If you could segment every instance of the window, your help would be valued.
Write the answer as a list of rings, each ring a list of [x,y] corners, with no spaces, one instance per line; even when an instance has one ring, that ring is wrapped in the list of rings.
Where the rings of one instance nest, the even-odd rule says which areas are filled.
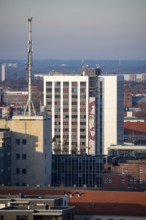
[[[16,145],[20,145],[20,139],[16,139]]]
[[[112,178],[110,176],[108,179],[108,183],[112,183]]]
[[[27,140],[25,139],[23,139],[22,142],[23,145],[26,145],[27,144]]]
[[[142,173],[143,173],[143,167],[139,167],[139,172]]]
[[[20,154],[16,154],[16,158],[17,160],[20,159]]]
[[[55,98],[60,98],[60,95],[55,95]]]
[[[16,174],[20,174],[20,169],[18,168],[16,168]]]
[[[26,174],[26,168],[23,168],[22,170],[22,174]]]
[[[46,86],[52,86],[52,82],[46,82]]]
[[[60,82],[55,82],[55,86],[60,86]]]
[[[22,154],[22,159],[25,160],[27,159],[27,155],[26,154]]]
[[[124,178],[120,181],[124,184],[125,183],[125,179]]]
[[[69,82],[63,82],[64,87],[65,86],[68,86],[69,84]]]
[[[17,220],[29,220],[29,216],[23,215],[18,215],[17,218]]]
[[[77,118],[77,115],[72,115],[72,118]]]
[[[85,86],[86,84],[86,82],[81,82],[80,84],[81,86]]]

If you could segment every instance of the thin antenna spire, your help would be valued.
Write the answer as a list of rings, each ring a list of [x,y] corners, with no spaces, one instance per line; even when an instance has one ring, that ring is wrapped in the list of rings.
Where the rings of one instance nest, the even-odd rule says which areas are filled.
[[[36,114],[33,103],[31,99],[31,86],[32,70],[32,17],[29,17],[28,20],[28,61],[27,65],[28,77],[28,99],[26,107],[24,113],[24,115],[28,115],[31,116],[33,112],[34,115],[36,115]]]

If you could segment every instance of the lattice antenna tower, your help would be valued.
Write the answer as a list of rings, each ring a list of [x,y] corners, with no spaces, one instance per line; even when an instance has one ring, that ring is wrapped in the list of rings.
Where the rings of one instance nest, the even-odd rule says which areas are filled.
[[[25,108],[24,115],[29,115],[27,116],[35,115],[36,115],[36,114],[33,103],[31,99],[32,94],[31,92],[31,88],[32,72],[32,17],[29,17],[28,20],[28,61],[27,65],[28,79],[28,100]]]

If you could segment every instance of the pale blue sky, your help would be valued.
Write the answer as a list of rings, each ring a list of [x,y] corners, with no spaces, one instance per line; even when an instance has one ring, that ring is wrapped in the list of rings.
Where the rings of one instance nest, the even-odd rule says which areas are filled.
[[[33,39],[33,58],[36,59],[146,59],[146,0],[0,0],[0,59],[26,59],[27,53],[28,24],[27,20],[27,16],[33,16],[32,27],[33,31],[32,35]]]

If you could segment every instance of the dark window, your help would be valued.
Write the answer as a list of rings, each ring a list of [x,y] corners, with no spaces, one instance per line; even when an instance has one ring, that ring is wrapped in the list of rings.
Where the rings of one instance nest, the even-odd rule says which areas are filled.
[[[29,216],[23,215],[18,215],[17,218],[17,220],[29,220]]]
[[[20,159],[20,154],[16,154],[16,158],[17,160]]]
[[[20,169],[18,168],[16,168],[16,174],[19,174],[20,173]]]
[[[23,168],[22,170],[22,174],[26,174],[26,168]]]
[[[46,82],[46,86],[52,86],[52,82]]]
[[[63,82],[64,87],[65,86],[68,86],[69,84],[69,82]]]
[[[27,155],[26,154],[22,154],[22,159],[25,160],[27,159]]]
[[[25,139],[23,139],[22,142],[23,145],[26,145],[27,144],[27,140]]]
[[[20,139],[16,139],[16,145],[20,145]]]

